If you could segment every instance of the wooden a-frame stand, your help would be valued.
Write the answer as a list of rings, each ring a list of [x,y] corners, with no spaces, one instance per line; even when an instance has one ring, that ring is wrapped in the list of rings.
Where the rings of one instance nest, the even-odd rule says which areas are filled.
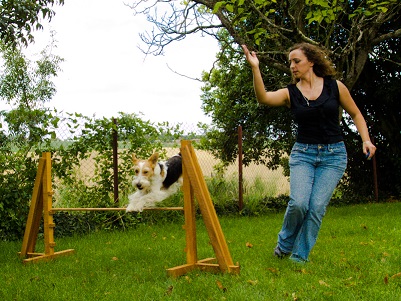
[[[190,142],[185,140],[180,143],[183,162],[183,175],[184,209],[186,240],[186,264],[168,269],[167,274],[172,277],[178,277],[196,269],[211,272],[224,272],[238,274],[240,270],[239,265],[234,265],[206,184],[193,148]],[[51,158],[50,153],[44,153],[39,161],[39,165],[34,187],[30,208],[20,255],[24,263],[48,260],[73,253],[73,249],[55,252],[53,213],[59,211],[70,210],[77,211],[94,210],[99,211],[111,209],[116,210],[125,210],[125,208],[52,208],[51,165]],[[194,197],[196,198],[216,257],[199,260],[197,254],[196,225]],[[44,225],[44,239],[45,249],[44,253],[34,253],[42,214]],[[175,211],[180,208],[170,208]]]
[[[181,142],[181,153],[183,161],[183,179],[184,207],[186,239],[186,246],[187,264],[173,268],[167,270],[168,275],[175,277],[185,274],[191,270],[198,269],[213,272],[221,271],[230,273],[239,274],[240,269],[238,265],[234,265],[220,224],[200,167],[192,144],[185,140]],[[194,195],[197,200],[209,237],[211,243],[217,258],[209,258],[198,261],[196,235],[195,214]],[[217,260],[217,264],[213,263]]]
[[[45,152],[39,160],[39,164],[34,186],[31,202],[23,240],[20,256],[23,260],[24,263],[34,262],[44,260],[49,260],[59,256],[71,254],[75,251],[72,249],[56,252],[54,250],[55,245],[54,238],[54,229],[55,225],[53,221],[52,202],[52,194],[53,196],[51,177],[51,155],[49,152]],[[40,223],[43,215],[44,247],[44,253],[35,253],[36,242],[39,231]]]

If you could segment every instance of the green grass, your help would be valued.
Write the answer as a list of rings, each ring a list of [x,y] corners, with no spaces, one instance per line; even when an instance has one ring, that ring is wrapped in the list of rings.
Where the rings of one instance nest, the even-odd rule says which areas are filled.
[[[399,248],[401,244],[401,203],[388,203],[340,207],[330,207],[324,220],[318,241],[310,257],[311,261],[304,265],[295,264],[286,259],[279,260],[271,256],[284,213],[253,217],[224,217],[220,220],[233,260],[241,265],[241,275],[217,274],[195,271],[176,279],[167,278],[165,270],[185,263],[185,239],[181,224],[164,222],[154,225],[141,225],[128,231],[99,232],[79,237],[56,238],[57,250],[73,248],[77,251],[75,255],[59,258],[51,262],[23,265],[17,255],[22,242],[0,242],[0,300],[208,300],[384,300],[401,300],[401,258]],[[202,221],[198,221],[198,259],[214,256]]]

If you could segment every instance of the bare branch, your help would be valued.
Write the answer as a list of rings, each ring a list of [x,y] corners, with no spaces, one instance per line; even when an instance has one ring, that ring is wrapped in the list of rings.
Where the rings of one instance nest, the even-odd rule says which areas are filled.
[[[182,77],[186,77],[185,78],[197,81],[202,82],[202,79],[190,77],[190,76],[183,74],[180,73],[174,70],[167,64],[165,65],[167,66],[169,70],[178,75]]]

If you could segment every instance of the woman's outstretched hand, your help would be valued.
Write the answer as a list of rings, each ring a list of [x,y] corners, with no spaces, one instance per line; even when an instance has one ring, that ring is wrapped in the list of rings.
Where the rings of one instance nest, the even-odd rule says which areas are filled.
[[[241,45],[241,46],[243,50],[245,55],[248,62],[251,66],[252,67],[259,67],[259,59],[257,57],[256,53],[254,51],[250,52],[247,47],[246,45]]]

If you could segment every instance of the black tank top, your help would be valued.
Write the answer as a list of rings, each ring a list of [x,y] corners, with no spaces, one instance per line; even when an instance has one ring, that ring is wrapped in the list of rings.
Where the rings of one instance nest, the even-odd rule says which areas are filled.
[[[313,144],[327,144],[341,142],[343,138],[339,122],[339,92],[336,80],[329,78],[324,78],[324,83],[322,93],[316,100],[311,101],[307,101],[294,83],[287,86],[289,91],[291,106],[291,111],[298,126],[297,137],[296,141],[300,143]]]

